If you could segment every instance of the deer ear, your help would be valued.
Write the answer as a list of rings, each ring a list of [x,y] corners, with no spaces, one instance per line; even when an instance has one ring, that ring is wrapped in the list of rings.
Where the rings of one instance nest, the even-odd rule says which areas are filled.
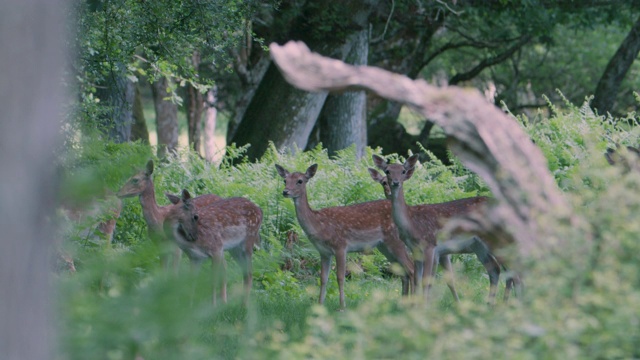
[[[374,154],[373,156],[372,154],[372,158],[377,168],[383,171],[386,170],[388,164],[386,162],[383,158],[379,156]]]
[[[411,168],[415,167],[416,164],[418,159],[418,154],[414,154],[407,159],[403,165],[406,170],[408,170]]]
[[[640,157],[640,149],[631,146],[627,146],[627,150],[635,155]]]
[[[276,169],[278,173],[282,178],[286,178],[286,177],[289,173],[289,171],[288,171],[281,166],[277,164],[275,164]]]
[[[190,199],[191,199],[191,196],[187,189],[183,189],[182,192],[182,198],[183,202],[185,202]]]
[[[410,167],[412,168],[407,169],[405,175],[405,180],[407,180],[411,178],[415,170],[415,167]]]
[[[384,178],[377,170],[370,168],[368,168],[368,171],[372,179],[377,182],[381,182]]]
[[[610,165],[614,165],[615,164],[615,160],[613,159],[613,155],[616,153],[614,149],[608,148],[607,151],[608,152],[604,155],[607,161]]]
[[[178,204],[181,200],[181,198],[180,197],[169,193],[165,193],[165,194],[171,203],[175,205],[176,204]]]
[[[148,176],[149,176],[153,173],[154,169],[154,165],[153,160],[149,160],[146,165],[146,170],[145,174]]]
[[[308,179],[312,178],[315,174],[317,170],[318,165],[316,164],[314,164],[310,166],[309,167],[306,171],[305,175],[307,178]]]

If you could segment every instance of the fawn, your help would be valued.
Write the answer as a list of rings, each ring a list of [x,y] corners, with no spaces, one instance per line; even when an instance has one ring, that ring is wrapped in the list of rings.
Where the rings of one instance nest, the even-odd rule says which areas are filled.
[[[252,284],[252,257],[254,245],[259,245],[260,239],[259,232],[263,217],[262,209],[247,199],[240,197],[222,199],[203,206],[193,199],[187,190],[183,190],[181,198],[168,194],[169,199],[175,205],[170,208],[163,225],[164,230],[188,256],[193,264],[198,264],[207,258],[212,258],[214,277],[213,304],[217,304],[218,292],[222,301],[226,303],[227,299],[226,282],[226,263],[224,257],[224,250],[229,250],[232,256],[242,269],[245,288],[245,304],[248,300]]]

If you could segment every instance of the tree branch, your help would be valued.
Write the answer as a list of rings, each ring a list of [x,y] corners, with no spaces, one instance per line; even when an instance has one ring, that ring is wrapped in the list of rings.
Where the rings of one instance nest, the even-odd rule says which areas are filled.
[[[475,225],[479,231],[499,237],[496,241],[516,242],[521,255],[545,256],[551,248],[561,244],[545,242],[545,231],[554,227],[548,222],[542,223],[542,217],[552,222],[570,219],[570,206],[562,195],[548,169],[546,159],[518,124],[499,109],[486,101],[478,91],[453,87],[437,88],[421,80],[415,80],[377,68],[365,66],[350,66],[341,61],[328,58],[311,52],[304,43],[291,41],[283,46],[274,43],[270,45],[272,59],[288,82],[301,89],[314,92],[327,91],[370,90],[385,98],[411,106],[423,116],[441,126],[447,135],[447,144],[466,166],[484,179],[499,202],[483,219],[484,223]]]

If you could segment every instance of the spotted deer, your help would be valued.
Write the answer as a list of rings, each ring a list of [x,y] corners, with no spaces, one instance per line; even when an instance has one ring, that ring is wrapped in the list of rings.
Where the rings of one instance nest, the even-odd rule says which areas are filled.
[[[145,169],[139,171],[129,178],[116,194],[120,198],[125,198],[138,196],[142,209],[144,218],[147,223],[149,238],[163,247],[170,244],[163,230],[163,224],[166,217],[173,205],[159,206],[156,200],[155,189],[152,177],[154,169],[154,164],[152,160],[148,160]],[[165,269],[169,267],[170,259],[173,256],[173,263],[174,269],[177,269],[181,253],[179,248],[176,248],[172,256],[169,255],[164,248],[161,255],[161,261],[162,265]],[[221,197],[211,194],[207,194],[192,199],[200,206],[204,206],[213,202],[221,199]]]
[[[242,269],[245,289],[245,303],[248,301],[252,284],[252,257],[254,245],[259,245],[260,239],[259,232],[263,217],[262,209],[247,199],[241,197],[225,198],[206,205],[199,205],[187,190],[183,190],[181,198],[167,194],[174,206],[170,208],[163,225],[165,232],[188,256],[192,263],[199,264],[208,258],[212,260],[214,277],[213,288],[213,304],[216,305],[219,296],[222,302],[226,303],[227,299],[226,282],[226,264],[223,252],[227,249]]]
[[[293,199],[298,221],[310,241],[320,254],[321,262],[321,288],[318,302],[323,305],[326,295],[326,288],[332,256],[336,258],[336,275],[339,287],[340,305],[341,310],[345,308],[344,282],[346,269],[347,252],[363,252],[377,247],[391,262],[400,264],[404,270],[402,295],[408,295],[412,290],[414,269],[405,246],[400,240],[390,215],[390,202],[386,200],[373,201],[351,205],[331,207],[315,210],[310,207],[307,196],[306,185],[315,174],[317,170],[317,164],[310,165],[305,173],[295,172],[291,173],[281,166],[276,164],[277,173],[284,179],[285,188],[282,193],[284,197]]]
[[[488,197],[475,197],[434,204],[427,204],[408,206],[404,196],[403,183],[413,175],[418,157],[414,155],[408,158],[404,164],[388,164],[381,156],[373,155],[373,159],[375,166],[387,175],[383,176],[373,169],[369,169],[370,174],[374,180],[389,188],[384,191],[391,196],[392,210],[392,218],[398,229],[401,238],[413,252],[416,271],[416,280],[420,281],[425,297],[427,297],[437,259],[448,258],[449,254],[468,253],[475,253],[487,271],[490,281],[489,301],[493,303],[495,298],[501,265],[486,244],[479,238],[475,236],[453,242],[445,242],[438,246],[437,237],[446,220],[475,211],[487,203]],[[507,283],[509,291],[511,283]]]

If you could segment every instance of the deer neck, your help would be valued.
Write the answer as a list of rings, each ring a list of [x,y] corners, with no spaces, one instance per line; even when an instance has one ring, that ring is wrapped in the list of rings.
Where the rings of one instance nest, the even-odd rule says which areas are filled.
[[[139,199],[142,207],[144,217],[149,227],[149,229],[154,228],[154,230],[158,230],[161,228],[164,218],[164,213],[161,208],[157,203],[155,195],[154,183],[150,180],[149,186],[139,195]]]
[[[411,224],[410,209],[406,202],[402,186],[400,186],[391,190],[392,215],[394,222],[400,231],[410,228]]]
[[[295,207],[298,220],[301,226],[308,236],[312,237],[320,228],[316,212],[312,210],[309,204],[306,192],[305,192],[300,196],[293,199]]]

